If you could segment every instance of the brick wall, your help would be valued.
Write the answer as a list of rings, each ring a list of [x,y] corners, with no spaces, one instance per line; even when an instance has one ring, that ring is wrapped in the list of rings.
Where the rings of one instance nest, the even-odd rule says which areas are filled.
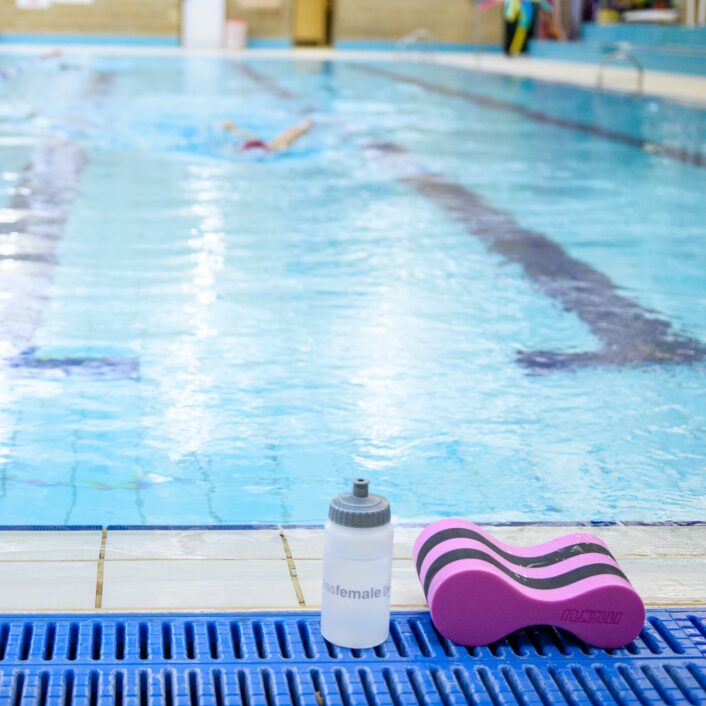
[[[274,9],[262,8],[245,8],[236,0],[227,0],[227,18],[235,18],[243,20],[248,24],[248,33],[250,38],[277,39],[290,39],[290,21],[289,8],[287,0],[282,0],[278,8]]]
[[[484,12],[477,10],[474,0],[335,0],[334,29],[336,40],[396,40],[417,28],[426,28],[433,34],[436,41],[459,43],[498,43],[501,36],[501,12],[499,6]]]
[[[498,8],[482,13],[477,10],[473,0],[334,0],[334,39],[395,40],[418,27],[428,28],[438,41],[466,43],[481,42],[498,42],[500,37],[500,12]],[[56,4],[45,10],[17,10],[15,0],[0,0],[0,33],[44,33],[179,36],[181,0],[98,0],[88,5]],[[289,3],[296,0],[283,0],[277,9],[244,8],[235,0],[227,0],[227,17],[244,19],[248,24],[250,38],[290,38]]]
[[[17,10],[15,0],[0,0],[0,33],[40,33],[134,35],[178,36],[180,26],[180,0],[97,0],[92,4],[80,5],[62,4],[52,5],[48,9],[34,10]]]
[[[499,7],[483,12],[478,11],[473,0],[333,0],[334,39],[347,40],[364,39],[389,41],[395,40],[419,27],[425,27],[431,31],[437,41],[461,43],[499,43],[501,35],[501,12]],[[289,5],[297,0],[282,0],[279,9],[244,9],[237,0],[228,0],[228,17],[244,19],[248,24],[250,38],[290,38]]]

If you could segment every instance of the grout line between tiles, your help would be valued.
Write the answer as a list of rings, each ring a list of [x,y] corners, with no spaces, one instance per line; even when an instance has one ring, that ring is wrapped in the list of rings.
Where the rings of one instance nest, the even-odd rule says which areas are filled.
[[[296,565],[287,539],[283,528],[279,528],[279,532],[287,559],[287,563],[289,568],[289,573],[300,608],[306,608],[306,603],[297,572]]]
[[[103,527],[101,534],[101,542],[98,563],[97,571],[96,588],[95,603],[94,605],[95,609],[101,609],[103,600],[104,578],[105,559],[108,528]]]
[[[196,557],[192,556],[180,557],[155,556],[157,557],[137,557],[115,558],[109,558],[104,561],[111,563],[144,562],[202,562],[206,561],[213,562],[226,562],[231,563],[256,561],[269,562],[280,562],[284,559],[277,557],[258,557],[254,556],[232,557],[214,557],[204,556]]]

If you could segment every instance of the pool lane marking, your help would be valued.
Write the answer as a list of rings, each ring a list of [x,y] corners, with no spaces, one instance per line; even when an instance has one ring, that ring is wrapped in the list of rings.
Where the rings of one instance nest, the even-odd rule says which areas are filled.
[[[235,70],[245,76],[258,86],[275,96],[287,100],[296,100],[300,97],[291,91],[279,85],[275,80],[253,68],[248,64],[240,62],[235,62],[231,64]]]
[[[515,114],[539,123],[587,134],[629,146],[685,164],[698,167],[706,167],[706,154],[694,152],[665,144],[645,139],[599,126],[550,115],[513,102],[466,90],[450,88],[424,79],[406,75],[382,68],[355,63],[348,65],[352,68],[373,75],[416,86],[437,94],[468,101],[480,107],[493,109]]]
[[[459,183],[449,180],[440,174],[423,171],[401,146],[393,144],[371,145],[372,151],[401,167],[398,179],[444,211],[470,234],[485,244],[488,250],[522,267],[525,275],[541,291],[586,323],[603,346],[596,352],[565,353],[553,351],[518,352],[517,360],[522,366],[535,370],[604,365],[637,365],[671,363],[693,363],[706,359],[706,347],[702,342],[674,330],[670,322],[625,296],[610,278],[589,264],[575,258],[549,237],[520,225],[511,213],[491,205],[481,196]]]
[[[301,96],[278,84],[274,79],[244,63],[238,62],[232,63],[232,67],[264,91],[280,99],[288,101],[296,101],[300,102],[300,108],[302,113],[306,115],[315,112],[315,107],[310,103],[304,103]]]
[[[9,295],[4,305],[0,305],[0,317],[5,333],[5,342],[11,350],[1,355],[9,367],[33,371],[59,369],[68,374],[79,372],[99,376],[134,378],[139,374],[139,362],[136,358],[105,357],[85,357],[45,358],[37,356],[37,348],[31,345],[49,299],[49,292],[59,260],[57,253],[87,160],[85,152],[79,144],[66,138],[51,137],[40,143],[31,162],[24,167],[24,175],[10,200],[9,211],[20,216],[0,223],[0,243],[4,242],[5,250],[0,256],[0,290]],[[27,280],[35,283],[31,288],[27,287]]]
[[[14,192],[9,205],[11,209],[22,214],[20,218],[11,223],[0,223],[0,242],[5,244],[0,270],[0,289],[10,296],[0,310],[0,319],[3,323],[5,338],[11,349],[11,354],[20,355],[29,347],[40,324],[42,312],[46,304],[57,261],[57,250],[86,160],[85,152],[77,143],[64,139],[49,138],[40,144],[31,162],[24,167],[24,175]],[[27,287],[27,279],[34,284],[31,288]]]
[[[540,371],[602,365],[615,366],[697,362],[706,359],[706,346],[698,340],[675,331],[670,322],[621,294],[618,286],[600,271],[568,254],[560,245],[545,235],[521,226],[511,213],[492,206],[479,195],[459,183],[446,179],[443,175],[426,172],[401,146],[390,143],[369,146],[373,152],[402,168],[397,178],[444,211],[470,234],[484,243],[489,250],[521,266],[527,278],[543,292],[585,322],[603,346],[596,352],[521,351],[515,356],[518,363],[529,370]],[[272,79],[253,71],[247,75],[265,90],[281,97],[298,98],[281,87]],[[484,104],[520,110],[527,110],[513,104],[482,97]],[[358,69],[397,78],[394,72],[355,64]],[[427,84],[430,88],[457,94],[454,90]],[[576,123],[581,128],[593,133],[593,127]],[[643,142],[629,136],[622,136],[631,141]],[[558,120],[565,127],[574,125]],[[400,77],[414,83],[419,81]]]
[[[66,372],[82,367],[89,361],[103,373],[104,368],[97,359],[67,359],[36,358],[36,348],[31,344],[41,324],[43,315],[50,298],[50,291],[58,261],[57,252],[87,159],[84,150],[77,142],[64,138],[48,137],[38,145],[30,162],[23,168],[23,175],[10,200],[10,211],[21,216],[0,224],[0,243],[4,250],[4,257],[0,262],[0,325],[3,331],[3,348],[0,352],[0,362],[9,368],[22,369],[32,372],[38,369],[60,369]],[[7,492],[8,472],[11,455],[7,454],[1,463],[0,486],[4,498]],[[19,424],[23,414],[21,405],[17,412],[15,428],[11,435],[13,448]]]

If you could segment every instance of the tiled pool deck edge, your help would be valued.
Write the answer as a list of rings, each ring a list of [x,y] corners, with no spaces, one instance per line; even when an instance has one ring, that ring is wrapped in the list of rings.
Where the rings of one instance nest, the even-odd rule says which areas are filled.
[[[527,57],[508,57],[496,51],[477,51],[421,53],[381,50],[375,51],[301,48],[291,49],[254,48],[241,51],[211,50],[186,50],[175,47],[147,46],[62,46],[62,51],[100,55],[162,57],[197,56],[237,59],[268,59],[367,62],[404,61],[452,66],[468,70],[493,73],[593,89],[597,87],[599,65],[591,62]],[[643,92],[647,96],[658,97],[706,106],[706,77],[692,74],[652,70],[645,70]],[[620,93],[632,94],[635,90],[636,82],[634,69],[617,66],[610,69],[606,76],[605,90]],[[0,44],[0,54],[25,54],[34,55],[43,50],[56,48],[53,43],[43,44]]]
[[[159,531],[172,530],[176,531],[195,530],[203,531],[283,529],[323,529],[323,523],[305,523],[298,523],[181,524],[154,524],[62,525],[0,524],[0,532],[15,531],[39,532],[46,531],[65,532],[88,531]],[[653,521],[631,520],[592,520],[570,521],[549,520],[545,521],[515,521],[479,522],[478,524],[487,527],[550,527],[583,528],[618,527],[683,527],[706,526],[706,520],[673,520]],[[395,527],[410,528],[424,528],[427,522],[395,521]]]
[[[195,612],[228,612],[317,610],[319,606],[323,545],[322,527],[213,528],[121,529],[90,526],[52,531],[17,527],[0,531],[0,613],[43,612]],[[603,524],[594,530],[606,540],[649,607],[706,606],[706,522],[671,524]],[[397,525],[393,569],[393,609],[425,609],[424,599],[411,560],[412,546],[420,527]],[[551,524],[493,524],[493,533],[510,544],[536,544],[558,533],[586,530],[586,524]]]

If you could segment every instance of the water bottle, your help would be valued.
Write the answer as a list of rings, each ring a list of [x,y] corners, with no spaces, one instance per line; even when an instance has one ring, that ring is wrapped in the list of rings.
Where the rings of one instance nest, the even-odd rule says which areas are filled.
[[[321,633],[330,643],[349,648],[371,648],[387,640],[389,629],[390,599],[393,543],[393,529],[389,502],[381,496],[369,494],[369,481],[361,478],[354,480],[352,492],[336,496],[330,503],[328,521],[325,528],[325,541],[321,622]]]

